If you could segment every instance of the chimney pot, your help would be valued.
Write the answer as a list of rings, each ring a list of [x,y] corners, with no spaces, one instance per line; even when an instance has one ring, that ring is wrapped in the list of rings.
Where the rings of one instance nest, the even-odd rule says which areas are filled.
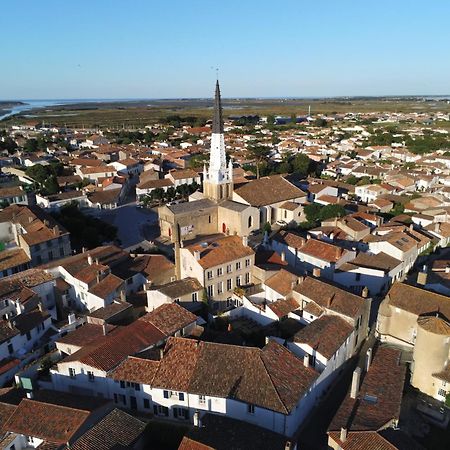
[[[371,364],[372,358],[372,348],[369,348],[366,353],[366,368],[365,366],[366,372],[368,372]]]
[[[313,276],[317,278],[319,278],[321,275],[321,269],[316,267],[314,267],[313,270]]]
[[[197,261],[199,261],[201,257],[201,252],[199,250],[195,250],[194,252],[194,256]]]
[[[310,363],[310,359],[309,354],[306,353],[303,358],[304,365],[305,367],[309,367]]]
[[[160,350],[160,360],[162,360],[164,356],[164,350],[162,347]]]
[[[345,442],[347,438],[347,429],[345,427],[341,427],[340,436],[340,440],[341,442]]]
[[[88,264],[91,265],[93,264],[93,259],[91,255],[89,254],[88,253],[87,260]]]
[[[248,236],[243,236],[242,238],[242,242],[243,246],[248,246]]]
[[[362,368],[358,367],[354,370],[353,374],[351,388],[350,396],[351,398],[356,399],[357,396],[359,391],[360,378],[361,374],[361,369]]]
[[[199,411],[195,411],[193,417],[193,422],[194,426],[200,428],[202,427],[202,423]]]
[[[365,286],[362,291],[362,297],[364,298],[368,298],[369,294],[369,290],[367,286]]]
[[[284,262],[286,261],[286,255],[284,251],[282,251],[281,254],[281,261]]]
[[[103,322],[102,327],[103,335],[106,336],[108,331],[107,330],[107,323],[105,322]]]

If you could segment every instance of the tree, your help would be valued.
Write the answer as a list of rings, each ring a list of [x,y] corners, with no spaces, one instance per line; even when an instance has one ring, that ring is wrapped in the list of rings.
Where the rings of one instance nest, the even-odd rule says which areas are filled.
[[[166,198],[170,201],[172,201],[176,196],[176,189],[173,187],[171,186],[167,189],[166,194]]]
[[[345,208],[341,205],[336,205],[330,204],[332,205],[327,205],[322,208],[321,209],[318,216],[318,219],[322,221],[325,220],[336,217],[341,217],[346,215],[346,213]]]
[[[263,232],[271,233],[270,232],[272,231],[271,226],[269,222],[265,222],[264,226],[263,227]]]
[[[251,157],[255,160],[256,164],[256,175],[259,180],[260,174],[260,164],[263,162],[267,162],[268,157],[270,153],[270,148],[265,146],[259,145],[253,145],[248,147],[248,150]]]
[[[309,223],[314,223],[318,221],[320,212],[322,208],[322,206],[316,203],[312,203],[310,204],[305,206],[304,208],[304,212]]]
[[[27,139],[26,143],[24,145],[24,150],[27,152],[36,152],[38,149],[38,142],[36,139],[32,138],[33,139]]]
[[[47,195],[50,195],[55,194],[59,192],[59,186],[55,175],[50,175],[45,182],[43,186],[44,190]]]
[[[152,189],[151,194],[152,198],[158,201],[159,205],[161,202],[161,201],[164,197],[165,192],[164,191],[162,188],[157,188],[153,190]]]
[[[305,176],[311,173],[312,164],[312,160],[306,155],[303,153],[298,153],[294,158],[292,162],[292,167],[294,172],[302,176]]]
[[[274,125],[275,123],[275,116],[273,115],[268,115],[267,118],[267,123],[270,127],[270,125]]]

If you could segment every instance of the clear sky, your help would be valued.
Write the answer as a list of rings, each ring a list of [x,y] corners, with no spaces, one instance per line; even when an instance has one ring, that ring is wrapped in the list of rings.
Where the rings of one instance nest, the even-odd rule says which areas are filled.
[[[214,89],[215,67],[219,67],[224,97],[252,97],[426,94],[450,94],[450,0],[438,0],[179,0],[2,0],[0,6],[0,99],[87,98],[154,98],[211,97]]]

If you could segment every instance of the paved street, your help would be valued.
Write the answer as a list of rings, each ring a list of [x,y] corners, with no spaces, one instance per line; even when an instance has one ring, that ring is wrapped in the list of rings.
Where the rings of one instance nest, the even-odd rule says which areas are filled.
[[[107,210],[97,211],[95,215],[102,220],[118,227],[118,237],[121,241],[121,247],[126,248],[138,245],[142,240],[154,240],[159,234],[159,230],[157,218],[157,214],[153,210],[141,208],[137,208],[135,202],[131,202],[117,208],[116,210],[111,211]]]

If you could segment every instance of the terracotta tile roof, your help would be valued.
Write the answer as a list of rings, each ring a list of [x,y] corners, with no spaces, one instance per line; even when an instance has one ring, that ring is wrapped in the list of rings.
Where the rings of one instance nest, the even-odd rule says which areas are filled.
[[[293,211],[300,207],[301,206],[299,203],[291,202],[293,201],[288,201],[284,203],[278,208],[289,210],[289,211]]]
[[[285,450],[286,438],[283,436],[252,424],[222,416],[207,413],[202,419],[202,427],[195,427],[189,430],[183,439],[177,450],[206,450],[213,449],[217,450],[258,449]]]
[[[125,301],[117,300],[110,304],[95,310],[95,311],[89,313],[89,317],[100,319],[107,321],[117,315],[128,309],[132,308],[131,304]]]
[[[270,277],[264,282],[265,285],[279,294],[284,297],[291,293],[297,282],[298,277],[285,269],[281,269]]]
[[[112,371],[109,376],[115,380],[134,382],[148,385],[152,385],[155,376],[159,368],[159,361],[130,356]]]
[[[105,299],[111,294],[118,291],[123,285],[123,280],[112,274],[108,274],[105,278],[102,279],[92,287],[89,290],[90,293],[100,298]]]
[[[375,431],[361,431],[348,433],[346,440],[343,443],[340,439],[340,432],[337,431],[333,432],[329,432],[329,436],[337,443],[342,450],[358,450],[362,449],[367,450],[395,450],[398,448],[392,444]]]
[[[196,278],[192,278],[188,277],[183,279],[174,281],[160,286],[151,288],[150,290],[157,290],[172,299],[175,299],[184,295],[199,291],[203,289],[202,285],[199,282]]]
[[[284,347],[272,341],[262,349],[205,342],[198,342],[180,338],[170,338],[166,344],[165,353],[154,380],[154,386],[156,387],[224,398],[231,398],[285,414],[290,413],[301,398],[318,376],[318,372],[311,368],[306,368],[296,356]]]
[[[151,324],[163,334],[167,336],[171,335],[197,320],[197,316],[193,314],[181,306],[175,303],[167,303],[160,306],[154,310],[141,317],[139,320]]]
[[[3,427],[4,423],[11,417],[15,410],[16,410],[17,406],[12,404],[1,402],[0,403],[0,427]]]
[[[313,301],[311,301],[303,308],[303,312],[309,313],[317,317],[324,313],[324,309],[322,308]]]
[[[438,311],[448,320],[450,320],[450,298],[424,289],[402,283],[397,282],[393,284],[386,297],[387,303],[392,306],[402,309],[418,316],[421,315],[434,313]]]
[[[274,302],[267,304],[267,307],[275,313],[277,317],[282,318],[286,316],[291,312],[296,310],[301,306],[295,299],[291,298],[292,299],[280,299]]]
[[[14,412],[2,427],[3,432],[12,432],[34,437],[55,443],[63,444],[69,441],[72,437],[89,417],[90,413],[86,411],[50,404],[24,398]]]
[[[14,248],[12,249],[7,249],[0,252],[0,271],[7,270],[7,269],[17,267],[17,266],[29,263],[31,260],[29,256],[25,252],[22,248]]]
[[[305,279],[294,288],[294,292],[300,294],[308,299],[313,301],[319,306],[355,319],[360,315],[366,300],[361,297],[346,291],[336,286],[314,277],[305,277]]]
[[[22,362],[18,359],[15,358],[11,359],[3,359],[0,363],[0,375],[6,373],[19,365]]]
[[[107,415],[79,438],[75,442],[70,448],[73,450],[116,450],[128,448],[132,448],[134,443],[137,441],[144,431],[146,423],[118,409],[115,409]]]
[[[338,349],[342,346],[345,341],[351,334],[354,329],[347,321],[335,315],[323,315],[315,320],[299,331],[294,336],[294,342],[307,344],[320,354],[324,356],[328,359],[332,358]]]
[[[335,263],[341,259],[349,251],[340,247],[317,239],[308,239],[302,247],[298,249],[298,253],[299,252],[330,263]]]
[[[140,183],[136,186],[139,189],[153,189],[166,187],[173,186],[173,181],[167,178],[163,179],[153,180],[147,180]]]
[[[18,315],[11,319],[15,327],[19,330],[21,334],[24,334],[36,327],[50,317],[50,314],[46,311],[41,311],[37,308],[31,311],[21,313],[23,314]]]
[[[118,327],[108,334],[99,338],[85,346],[80,350],[63,359],[60,363],[67,363],[73,361],[79,362],[106,372],[112,369],[125,359],[127,356],[135,354],[163,340],[166,336],[151,324],[141,320],[138,320],[127,326],[123,327]]]
[[[351,398],[349,394],[347,395],[333,419],[328,431],[337,431],[344,427],[351,431],[376,431],[383,427],[391,421],[399,419],[406,371],[405,365],[400,363],[401,350],[384,347],[374,348],[372,362],[368,372],[364,374],[358,395],[356,399]]]
[[[188,178],[195,178],[199,176],[197,172],[191,169],[185,169],[183,170],[171,170],[169,173],[171,178],[175,179],[176,180]]]
[[[108,204],[115,204],[119,202],[119,198],[122,190],[122,188],[116,188],[118,189],[101,190],[97,190],[88,195],[88,199],[91,203]]]
[[[292,232],[285,230],[281,230],[271,238],[276,241],[284,244],[292,248],[298,249],[302,247],[305,243],[306,239]]]
[[[178,338],[169,338],[164,349],[164,355],[160,363],[156,374],[153,380],[153,386],[155,387],[186,392],[190,390],[190,385],[199,357],[201,343],[194,340]]]
[[[450,336],[450,323],[446,320],[438,316],[438,313],[436,313],[436,316],[423,316],[418,318],[417,322],[418,326],[427,331],[432,333],[446,336]]]
[[[347,263],[345,264],[351,265],[353,269],[355,268],[364,267],[378,269],[386,271],[389,271],[397,267],[402,264],[402,262],[391,256],[385,253],[381,252],[377,254],[370,254],[362,252],[359,252],[355,258]],[[344,269],[341,265],[340,270]]]
[[[104,326],[90,323],[85,324],[57,340],[56,343],[76,346],[81,348],[87,345],[92,342],[95,342],[99,337],[103,336],[103,327]],[[115,326],[108,324],[107,327],[107,333],[110,333],[115,327]]]
[[[236,194],[243,198],[248,203],[253,206],[259,207],[295,199],[296,198],[302,198],[306,196],[306,194],[280,175],[274,175],[276,176],[265,177],[255,180],[249,182],[235,190]]]
[[[193,255],[195,251],[200,251],[200,258],[198,262],[202,268],[206,269],[230,262],[231,262],[244,257],[254,255],[254,251],[249,247],[243,245],[242,240],[239,236],[225,236],[206,242],[207,246],[203,246],[202,243],[197,243],[186,247]]]

